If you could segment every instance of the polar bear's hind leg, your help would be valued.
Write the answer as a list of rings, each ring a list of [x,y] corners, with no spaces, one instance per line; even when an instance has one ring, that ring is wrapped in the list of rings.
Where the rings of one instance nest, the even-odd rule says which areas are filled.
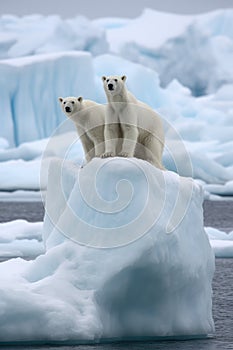
[[[95,157],[95,151],[94,144],[86,134],[84,134],[80,136],[80,137],[84,151],[86,160],[88,162]]]
[[[162,164],[163,144],[161,140],[152,135],[149,135],[144,141],[143,143],[145,148],[145,160],[146,160],[156,167],[162,170],[164,170],[165,169]]]

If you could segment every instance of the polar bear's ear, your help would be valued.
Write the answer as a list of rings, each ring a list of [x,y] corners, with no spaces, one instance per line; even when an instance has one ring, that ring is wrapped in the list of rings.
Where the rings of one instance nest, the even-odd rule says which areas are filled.
[[[83,101],[83,97],[81,96],[76,99],[81,103]]]
[[[106,80],[106,76],[102,76],[102,81],[105,81]]]
[[[121,76],[122,81],[125,82],[127,78],[126,75],[122,75],[124,76]]]
[[[58,99],[60,102],[61,104],[63,102],[63,98],[61,97],[58,98]]]

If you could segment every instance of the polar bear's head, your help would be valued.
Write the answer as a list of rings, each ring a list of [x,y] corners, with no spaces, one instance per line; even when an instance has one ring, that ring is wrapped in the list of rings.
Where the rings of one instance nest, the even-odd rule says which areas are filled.
[[[80,95],[80,97],[67,97],[65,98],[59,97],[59,101],[61,105],[61,107],[66,116],[71,117],[81,109],[81,106],[83,99]]]
[[[122,76],[104,76],[103,75],[102,80],[104,84],[104,87],[106,94],[115,95],[119,94],[122,90],[124,88],[124,84],[126,80],[127,77],[124,75]]]

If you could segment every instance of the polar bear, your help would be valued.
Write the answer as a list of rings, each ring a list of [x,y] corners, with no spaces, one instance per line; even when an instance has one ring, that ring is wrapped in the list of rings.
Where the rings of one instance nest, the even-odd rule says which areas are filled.
[[[89,100],[85,100],[81,97],[64,97],[66,98],[59,97],[59,101],[62,109],[66,116],[74,122],[84,150],[86,161],[89,162],[92,158],[96,157],[100,157],[104,152],[104,134],[105,112],[105,106],[98,104],[93,101]]]
[[[106,109],[105,129],[104,133],[105,139],[105,152],[102,157],[120,156],[127,157],[135,157],[149,161],[151,163],[159,169],[164,169],[162,162],[162,156],[164,145],[164,133],[162,121],[159,115],[152,110],[149,106],[135,98],[127,89],[125,85],[126,77],[125,75],[121,76],[103,76],[102,78],[108,102]],[[119,142],[121,139],[121,145]]]

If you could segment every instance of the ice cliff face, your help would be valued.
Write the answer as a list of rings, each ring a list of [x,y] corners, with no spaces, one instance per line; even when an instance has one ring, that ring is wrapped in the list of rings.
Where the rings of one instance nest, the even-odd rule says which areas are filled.
[[[94,79],[92,65],[92,59],[89,53],[81,52],[70,52],[65,54],[52,54],[48,56],[39,55],[20,59],[4,60],[0,61],[1,87],[1,99],[0,110],[1,120],[5,121],[1,124],[1,136],[9,140],[11,145],[43,138],[48,137],[64,119],[60,110],[57,100],[58,96],[65,96],[74,94],[74,92],[88,96],[93,98],[94,86]]]

